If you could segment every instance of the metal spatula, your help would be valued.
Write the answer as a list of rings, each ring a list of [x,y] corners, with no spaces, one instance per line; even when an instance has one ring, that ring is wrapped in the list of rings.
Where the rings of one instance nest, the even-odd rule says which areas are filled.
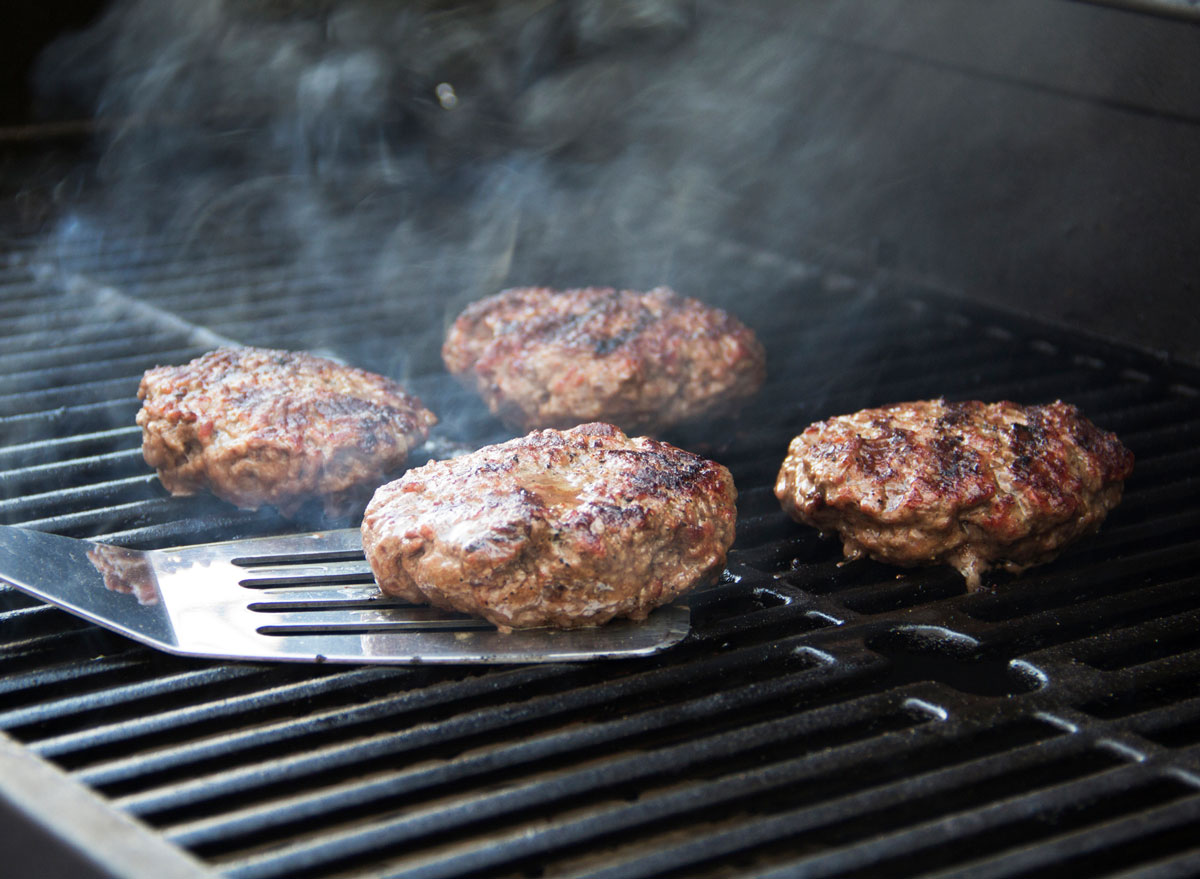
[[[362,551],[358,529],[216,543],[144,552],[0,525],[0,580],[72,613],[134,639],[172,653],[226,659],[364,663],[524,663],[629,657],[655,653],[680,641],[690,630],[688,606],[677,604],[657,609],[645,622],[615,621],[600,627],[570,630],[542,628],[503,633],[484,620],[403,602],[380,595]]]

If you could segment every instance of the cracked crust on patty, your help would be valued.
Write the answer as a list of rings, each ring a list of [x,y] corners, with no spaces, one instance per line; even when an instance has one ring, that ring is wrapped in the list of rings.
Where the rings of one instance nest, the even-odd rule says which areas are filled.
[[[1096,529],[1121,498],[1124,480],[1132,473],[1133,456],[1113,434],[1098,429],[1074,407],[1060,401],[1048,405],[1024,406],[1013,403],[953,402],[937,399],[868,409],[813,424],[792,441],[774,489],[785,511],[795,520],[842,536],[846,558],[870,557],[878,561],[904,566],[946,563],[962,573],[971,589],[979,588],[981,573],[996,566],[1014,572],[1052,560],[1064,545]]]
[[[610,424],[587,424],[568,431],[543,430],[454,459],[432,462],[379,489],[366,510],[362,527],[364,549],[383,593],[483,617],[502,628],[549,626],[569,628],[598,625],[616,617],[642,618],[696,585],[712,583],[719,575],[734,537],[736,492],[730,472],[719,464],[652,438],[629,438]]]
[[[448,369],[480,394],[492,412],[517,429],[564,428],[591,421],[611,422],[630,432],[657,432],[679,423],[736,412],[743,400],[756,392],[765,378],[765,352],[752,331],[731,315],[664,287],[645,292],[596,287],[557,291],[543,286],[511,289],[469,305],[450,328],[441,353]]]
[[[216,349],[182,366],[160,366],[145,372],[137,394],[143,403],[136,420],[143,431],[143,456],[172,495],[191,495],[205,489],[237,506],[252,510],[268,503],[290,517],[312,497],[321,497],[326,513],[337,517],[361,508],[373,489],[401,470],[412,448],[424,441],[437,418],[393,380],[305,353],[248,347]]]

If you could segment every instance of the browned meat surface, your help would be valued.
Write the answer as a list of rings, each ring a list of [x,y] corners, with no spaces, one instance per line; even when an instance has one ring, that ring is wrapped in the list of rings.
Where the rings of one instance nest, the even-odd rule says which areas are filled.
[[[757,391],[765,377],[765,352],[752,331],[729,314],[661,287],[645,293],[593,287],[562,291],[545,288],[514,288],[470,305],[455,321],[442,348],[447,368],[477,390],[494,414],[520,429],[565,428],[591,421],[611,422],[628,431],[658,431],[677,423],[736,411],[742,400]]]
[[[216,349],[182,366],[155,367],[144,374],[138,394],[144,403],[136,418],[143,431],[143,455],[172,494],[189,495],[205,489],[240,507],[254,509],[268,503],[290,517],[312,497],[320,497],[330,516],[359,510],[374,488],[400,471],[411,449],[423,441],[437,418],[391,379],[304,353],[246,347]]]
[[[572,628],[602,624],[615,617],[645,618],[651,610],[695,586],[712,582],[719,575],[734,537],[736,490],[726,467],[649,437],[629,438],[610,424],[587,424],[568,431],[540,431],[451,460],[432,462],[379,489],[367,508],[362,527],[364,549],[382,591],[408,600],[481,616],[502,628],[552,626]]]
[[[796,520],[841,535],[847,558],[867,557],[902,566],[947,563],[962,573],[971,589],[978,588],[982,572],[997,566],[1014,572],[1051,560],[1065,544],[1098,528],[1107,514],[1120,500],[1124,481],[1133,469],[1133,455],[1110,433],[1099,430],[1074,407],[1062,402],[1038,406],[1021,406],[1014,403],[950,402],[939,399],[864,410],[811,425],[792,441],[774,490],[784,509]]]

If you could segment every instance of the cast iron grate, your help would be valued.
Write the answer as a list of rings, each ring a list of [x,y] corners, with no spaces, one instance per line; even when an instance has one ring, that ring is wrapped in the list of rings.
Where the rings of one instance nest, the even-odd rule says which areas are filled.
[[[730,465],[739,486],[739,536],[723,582],[694,599],[696,632],[679,648],[647,661],[529,668],[315,668],[197,662],[158,655],[8,590],[0,594],[0,729],[226,877],[479,876],[777,876],[1179,874],[1200,864],[1193,830],[1200,817],[1200,538],[1200,380],[1189,370],[929,291],[840,275],[729,245],[701,242],[673,256],[669,282],[734,310],[752,278],[771,366],[769,384],[738,421],[670,437]],[[46,252],[19,240],[1,278],[0,521],[149,547],[298,528],[268,513],[243,513],[206,498],[168,498],[140,459],[134,392],[142,370],[158,362],[179,362],[224,341],[316,349],[401,377],[444,417],[434,442],[479,445],[508,435],[442,373],[436,353],[445,321],[471,293],[447,293],[437,309],[397,291],[299,271],[265,242],[245,241],[217,257],[162,244]],[[1071,401],[1123,438],[1139,458],[1124,501],[1099,533],[1041,569],[993,579],[998,588],[969,595],[953,571],[900,571],[870,562],[841,565],[838,545],[786,520],[770,490],[789,437],[813,420],[875,403],[936,396]],[[514,268],[513,284],[545,269]]]

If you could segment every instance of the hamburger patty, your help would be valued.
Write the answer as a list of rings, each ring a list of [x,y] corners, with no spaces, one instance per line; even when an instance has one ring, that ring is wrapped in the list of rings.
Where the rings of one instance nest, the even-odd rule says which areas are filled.
[[[328,515],[342,515],[361,507],[373,489],[403,466],[410,450],[424,440],[437,418],[391,379],[304,353],[246,347],[216,349],[182,366],[157,367],[146,372],[137,393],[143,404],[136,419],[143,432],[143,455],[172,495],[189,495],[204,489],[242,508],[255,509],[268,503],[290,517],[311,497],[321,497]]]
[[[1073,407],[1060,401],[1049,405],[1021,406],[1014,403],[950,402],[940,399],[869,409],[814,424],[792,440],[774,491],[791,518],[826,531],[839,531],[847,558],[867,557],[902,566],[947,563],[964,575],[971,590],[979,587],[981,574],[994,566],[1014,572],[1051,560],[1065,544],[1096,529],[1122,496],[1123,481],[1132,472],[1133,456],[1113,434],[1099,430]]]
[[[643,437],[630,439],[610,424],[587,424],[568,431],[543,430],[457,458],[429,463],[378,489],[366,510],[362,526],[364,550],[382,591],[408,600],[481,616],[502,628],[548,626],[571,628],[598,625],[616,617],[639,619],[694,586],[714,581],[724,566],[727,551],[734,538],[736,493],[730,472],[721,465],[662,442]]]
[[[511,289],[467,306],[450,329],[441,352],[449,370],[477,390],[493,413],[522,431],[545,427],[566,428],[589,421],[611,422],[629,431],[657,431],[681,422],[735,411],[743,399],[757,391],[765,377],[765,352],[752,331],[729,314],[661,286],[646,293],[597,287],[560,291],[540,287]]]

